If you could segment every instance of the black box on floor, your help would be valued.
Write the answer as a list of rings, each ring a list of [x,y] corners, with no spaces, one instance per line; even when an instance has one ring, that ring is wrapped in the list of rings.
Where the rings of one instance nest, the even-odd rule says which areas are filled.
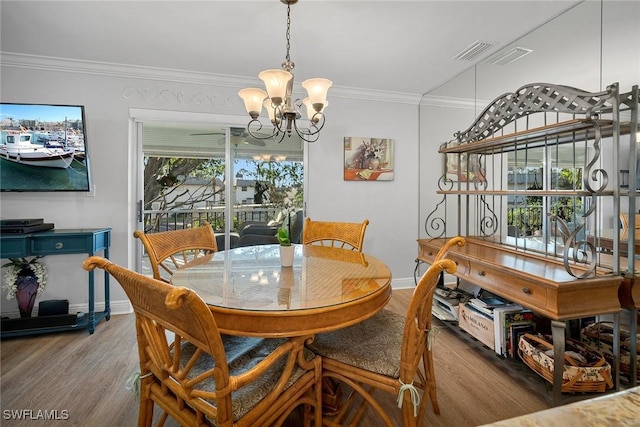
[[[46,316],[59,315],[64,315],[69,313],[69,301],[65,299],[66,300],[46,300],[39,303],[38,313],[38,317]]]

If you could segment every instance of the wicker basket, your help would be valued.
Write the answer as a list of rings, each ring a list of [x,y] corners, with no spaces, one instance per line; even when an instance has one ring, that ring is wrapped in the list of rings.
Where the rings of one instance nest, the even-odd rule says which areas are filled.
[[[613,363],[613,355],[614,351],[613,344],[613,339],[614,333],[613,323],[607,322],[599,322],[588,325],[581,330],[581,340],[592,350],[602,354],[609,363]],[[620,369],[621,373],[628,377],[630,376],[631,361],[632,359],[630,354],[631,342],[630,332],[621,326],[620,329],[620,345],[619,349],[620,363]],[[635,358],[637,379],[640,380],[640,334],[636,335],[636,354]]]
[[[590,350],[578,341],[567,339],[565,345],[565,361],[561,391],[565,393],[572,392],[603,392],[608,388],[613,388],[613,383],[611,377],[611,367],[602,355]],[[544,353],[553,350],[552,340],[550,336],[527,334],[522,334],[519,343],[518,354],[527,365],[551,384],[553,384],[554,358]],[[586,359],[587,363],[582,363],[567,355],[566,351],[572,351],[580,354]]]

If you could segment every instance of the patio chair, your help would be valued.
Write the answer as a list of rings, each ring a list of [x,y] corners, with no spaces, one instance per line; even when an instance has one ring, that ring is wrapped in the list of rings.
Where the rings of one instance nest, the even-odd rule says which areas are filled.
[[[141,240],[149,259],[154,278],[169,283],[170,277],[176,269],[188,263],[211,254],[217,251],[216,237],[212,228],[208,223],[203,226],[155,233],[145,233],[137,229],[132,236]]]
[[[240,237],[237,242],[237,246],[247,246],[273,244],[278,244],[276,236],[279,226],[289,225],[289,221],[284,221],[279,225],[262,225],[259,223],[249,223],[241,228],[239,232]],[[299,210],[291,215],[290,232],[290,239],[292,243],[296,244],[300,243],[303,226],[303,211]]]
[[[431,323],[433,296],[441,272],[455,273],[457,264],[448,259],[441,259],[434,262],[422,276],[414,292],[405,315],[401,315],[385,309],[365,321],[347,328],[317,335],[314,341],[307,346],[322,358],[323,377],[338,381],[350,387],[353,393],[344,400],[333,421],[340,425],[357,425],[367,407],[371,407],[379,416],[385,426],[394,426],[393,420],[372,395],[377,389],[391,394],[398,399],[404,426],[419,426],[423,425],[428,400],[432,402],[434,413],[439,414],[431,348],[433,340],[433,330]],[[422,389],[422,397],[418,391]]]
[[[314,426],[321,426],[321,359],[304,349],[304,341],[310,337],[267,339],[252,337],[226,336],[223,342],[212,312],[204,301],[192,290],[172,286],[161,281],[118,266],[103,257],[93,256],[85,260],[83,266],[88,271],[98,268],[108,271],[123,287],[134,308],[140,367],[138,390],[139,394],[139,427],[152,426],[156,404],[162,411],[155,425],[163,425],[167,417],[174,418],[181,426],[252,426],[281,425],[294,409],[304,405],[304,426],[310,426],[313,417]],[[174,339],[170,344],[166,334],[174,334]]]
[[[338,247],[362,252],[365,232],[370,221],[366,218],[362,223],[340,222],[312,221],[308,216],[305,221],[302,233],[302,244],[318,244],[324,246]]]

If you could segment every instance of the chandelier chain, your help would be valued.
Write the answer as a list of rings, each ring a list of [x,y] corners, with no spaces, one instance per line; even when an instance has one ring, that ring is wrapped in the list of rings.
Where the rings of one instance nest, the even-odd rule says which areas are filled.
[[[290,26],[291,22],[290,17],[290,4],[287,4],[287,20],[286,41],[286,61],[290,63]]]

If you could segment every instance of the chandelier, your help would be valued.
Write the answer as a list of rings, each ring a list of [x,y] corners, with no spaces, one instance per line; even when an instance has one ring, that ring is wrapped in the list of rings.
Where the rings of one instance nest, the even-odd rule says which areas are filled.
[[[314,78],[303,81],[302,86],[307,92],[308,96],[302,100],[298,99],[292,103],[292,95],[294,76],[291,72],[296,65],[290,60],[290,6],[299,0],[279,0],[287,6],[286,56],[281,69],[270,69],[262,71],[259,76],[266,86],[266,92],[258,88],[245,88],[239,91],[238,95],[243,99],[245,107],[251,118],[246,130],[255,138],[262,139],[276,138],[278,143],[282,141],[285,135],[290,137],[294,131],[302,139],[309,142],[315,142],[318,138],[325,121],[324,110],[328,105],[326,98],[328,90],[332,84],[330,80],[322,78]],[[262,123],[258,119],[263,107],[267,110],[270,121],[274,126],[272,134],[257,133],[262,129]],[[309,123],[309,128],[299,126],[297,120],[302,117],[301,111],[304,105]]]

